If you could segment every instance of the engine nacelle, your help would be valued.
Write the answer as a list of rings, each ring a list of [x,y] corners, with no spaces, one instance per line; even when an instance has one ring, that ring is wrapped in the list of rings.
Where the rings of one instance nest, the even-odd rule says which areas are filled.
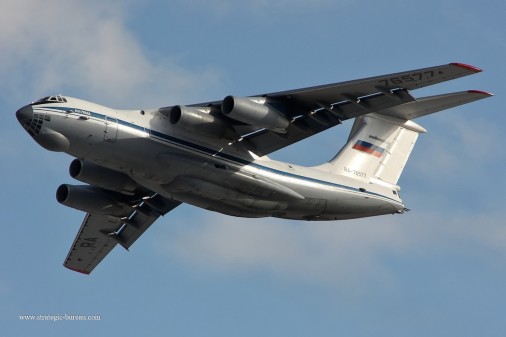
[[[171,108],[169,112],[169,120],[171,124],[176,125],[190,132],[195,132],[203,135],[212,136],[220,138],[224,137],[230,129],[230,127],[223,119],[208,113],[203,112],[195,108],[178,105]]]
[[[85,161],[76,159],[70,164],[69,171],[71,177],[83,182],[100,187],[104,189],[118,192],[129,195],[133,195],[136,188],[138,187],[135,181],[126,174],[116,171]]]
[[[286,133],[286,128],[289,126],[290,122],[283,113],[268,104],[267,100],[262,97],[250,98],[246,98],[231,96],[227,96],[222,103],[222,113],[227,116],[236,120],[255,126],[268,129],[280,133]]]
[[[66,206],[86,212],[91,213],[121,217],[128,213],[129,209],[126,205],[121,204],[108,192],[98,187],[85,185],[72,185],[64,184],[59,186],[56,192],[56,198],[58,202]]]

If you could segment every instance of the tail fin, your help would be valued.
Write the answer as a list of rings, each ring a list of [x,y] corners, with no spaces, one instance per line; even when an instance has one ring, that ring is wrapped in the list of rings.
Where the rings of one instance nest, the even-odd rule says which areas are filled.
[[[421,98],[409,103],[399,105],[389,109],[381,110],[381,113],[372,113],[356,118],[347,143],[343,148],[329,163],[322,165],[319,169],[324,169],[337,174],[341,174],[381,184],[396,185],[418,137],[419,133],[426,133],[425,129],[411,120],[416,118],[492,96],[492,94],[476,90],[465,91]]]
[[[419,134],[427,132],[424,128],[409,120],[404,120],[388,116],[373,113],[356,118],[347,143],[339,153],[327,164],[327,168],[333,173],[346,175],[352,177],[362,179],[368,182],[375,181],[396,185],[417,139]]]

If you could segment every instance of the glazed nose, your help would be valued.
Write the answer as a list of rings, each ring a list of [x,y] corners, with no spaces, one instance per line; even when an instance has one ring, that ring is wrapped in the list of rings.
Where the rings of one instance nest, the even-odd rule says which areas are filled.
[[[28,105],[21,108],[16,112],[16,116],[19,122],[22,123],[22,121],[33,118],[33,110],[32,106]]]

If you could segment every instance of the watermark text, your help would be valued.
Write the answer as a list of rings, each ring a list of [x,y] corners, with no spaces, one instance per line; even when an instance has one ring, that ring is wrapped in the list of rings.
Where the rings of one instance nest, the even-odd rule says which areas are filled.
[[[24,321],[50,321],[54,322],[63,321],[102,321],[102,315],[73,315],[65,314],[63,315],[19,315],[19,320]]]

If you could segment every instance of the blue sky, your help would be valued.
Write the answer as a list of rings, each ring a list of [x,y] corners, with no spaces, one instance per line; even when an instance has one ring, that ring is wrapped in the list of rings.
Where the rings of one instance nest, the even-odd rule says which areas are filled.
[[[6,0],[0,12],[0,101],[4,118],[0,125],[2,244],[0,250],[0,332],[1,336],[58,335],[187,336],[503,336],[506,329],[506,225],[503,217],[506,156],[501,146],[505,119],[503,99],[506,49],[503,1],[326,0],[232,1],[120,1]],[[341,81],[442,64],[462,61],[485,69],[483,73],[414,92],[418,96],[471,89],[491,91],[495,97],[418,120],[430,132],[420,138],[400,182],[405,203],[412,211],[408,214],[339,222],[317,223],[264,219],[238,219],[183,205],[157,222],[128,252],[116,248],[90,276],[84,276],[61,267],[84,214],[58,204],[53,194],[60,183],[73,183],[67,172],[71,157],[41,149],[18,124],[14,115],[17,108],[45,95],[61,93],[120,108],[154,107],[221,99],[228,95],[248,95]],[[345,142],[350,127],[348,123],[274,154],[274,158],[308,166],[330,159]],[[19,315],[66,315],[101,315],[100,322],[20,322]]]

